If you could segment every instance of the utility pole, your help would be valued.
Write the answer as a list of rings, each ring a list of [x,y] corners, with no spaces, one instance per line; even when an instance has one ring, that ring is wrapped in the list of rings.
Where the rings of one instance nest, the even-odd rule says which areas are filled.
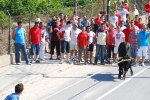
[[[107,22],[109,18],[110,6],[110,0],[107,0]]]
[[[74,0],[75,10],[74,10],[76,13],[76,17],[77,15],[77,0]]]

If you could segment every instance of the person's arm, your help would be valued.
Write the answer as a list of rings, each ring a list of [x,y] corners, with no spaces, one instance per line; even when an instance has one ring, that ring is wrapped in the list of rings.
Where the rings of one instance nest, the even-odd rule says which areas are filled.
[[[110,40],[109,33],[107,33],[106,36],[106,42],[109,42]]]
[[[125,42],[125,37],[123,37],[123,42]]]
[[[97,39],[96,37],[98,36],[98,32],[96,32],[94,39],[95,44]]]
[[[57,38],[60,39],[60,36],[61,32],[59,31],[55,34],[59,37]]]
[[[15,40],[15,37],[16,33],[15,28],[12,33],[12,39]]]
[[[51,25],[50,27],[50,33],[52,33],[53,32],[52,27]]]

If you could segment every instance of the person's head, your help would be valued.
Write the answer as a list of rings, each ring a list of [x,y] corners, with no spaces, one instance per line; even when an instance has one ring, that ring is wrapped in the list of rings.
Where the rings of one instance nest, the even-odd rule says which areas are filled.
[[[136,9],[136,5],[133,5],[133,9]]]
[[[95,24],[94,18],[91,18],[91,24]]]
[[[34,27],[37,28],[39,27],[39,22],[35,22],[35,23]]]
[[[64,20],[62,18],[60,21],[61,26],[62,25],[64,24]]]
[[[85,16],[83,16],[84,21],[86,19],[88,18]]]
[[[15,88],[15,94],[16,92],[19,96],[23,91],[24,89],[24,85],[21,83],[20,83],[16,85]]]
[[[138,20],[139,23],[142,23],[142,19],[141,16]]]
[[[86,31],[86,27],[84,26],[82,26],[82,32],[84,33]]]
[[[44,27],[44,23],[42,22],[40,22],[39,25],[40,28],[43,28]]]
[[[135,26],[133,27],[132,28],[133,33],[137,33],[137,30]]]
[[[78,27],[78,25],[77,24],[73,24],[73,28],[75,31]]]
[[[147,25],[145,24],[142,25],[142,30],[145,32],[147,29]]]
[[[66,14],[64,17],[65,22],[69,21],[68,20],[68,16]]]
[[[99,12],[97,15],[97,18],[100,18],[101,16],[101,14]]]
[[[74,10],[73,15],[77,16],[75,15],[77,14],[76,11],[75,12]]]
[[[81,23],[81,18],[78,18],[78,23]]]
[[[101,20],[104,21],[105,21],[105,16],[101,16]]]
[[[100,25],[100,30],[104,30],[105,29],[105,25],[106,24],[102,23]]]
[[[139,15],[135,15],[135,21],[138,21],[139,17]]]
[[[41,21],[41,19],[40,18],[36,18],[35,21],[36,22],[40,23]]]
[[[128,3],[124,3],[124,6],[128,6]]]
[[[123,20],[121,20],[120,23],[121,28],[123,25],[124,27],[124,23],[125,24]]]
[[[99,15],[103,15],[103,11],[98,12],[101,14]]]
[[[116,10],[113,12],[113,16],[116,16],[117,13]]]
[[[67,21],[66,25],[67,27],[71,27],[71,23],[72,25],[71,21]]]
[[[123,11],[125,9],[125,5],[123,5],[121,7]]]
[[[103,11],[103,15],[104,17],[108,14],[107,13],[106,11]]]
[[[134,20],[131,20],[131,26],[134,26]]]
[[[114,24],[110,24],[110,30],[114,30],[116,27],[116,25]]]
[[[121,32],[121,27],[119,26],[117,26],[117,31],[120,32]]]
[[[20,21],[17,22],[18,28],[21,28],[22,26],[22,22]]]
[[[91,26],[87,26],[86,29],[87,32],[90,32],[91,30]]]
[[[60,19],[64,19],[64,14],[63,13],[59,13],[59,17]]]
[[[53,15],[52,20],[56,20],[56,16],[54,16]]]

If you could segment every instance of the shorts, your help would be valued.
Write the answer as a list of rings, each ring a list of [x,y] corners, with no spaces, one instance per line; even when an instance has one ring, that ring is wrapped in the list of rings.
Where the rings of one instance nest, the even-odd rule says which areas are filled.
[[[150,14],[150,13],[145,13],[145,17],[148,18],[149,18]]]
[[[118,47],[120,46],[115,46],[114,49],[114,53],[117,54],[118,52]]]
[[[94,47],[94,44],[89,44],[89,49],[87,50],[92,52]]]
[[[146,58],[147,54],[148,46],[141,46],[138,50],[138,54],[136,55],[140,57],[145,56]]]
[[[81,57],[82,56],[82,52],[84,52],[84,57],[88,55],[88,52],[87,47],[80,47],[80,49],[78,51],[79,56]]]
[[[34,50],[36,50],[35,54],[36,52],[36,55],[39,55],[40,48],[40,44],[32,44],[31,47],[30,51],[31,49],[31,55],[34,55]]]
[[[66,50],[66,53],[70,53],[70,42],[68,41],[61,40],[61,53],[64,53]]]
[[[111,53],[113,52],[114,54],[114,45],[109,45],[107,48],[108,59],[109,58],[111,58]]]
[[[70,47],[71,50],[78,50],[78,45],[76,44],[71,44]]]

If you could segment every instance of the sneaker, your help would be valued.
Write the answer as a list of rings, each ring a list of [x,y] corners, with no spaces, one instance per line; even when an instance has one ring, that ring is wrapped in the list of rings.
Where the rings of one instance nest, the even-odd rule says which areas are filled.
[[[56,60],[61,60],[61,59],[57,57]]]
[[[72,61],[71,63],[68,59],[68,61],[65,62],[71,64],[72,64]]]
[[[40,63],[40,60],[36,60],[36,63]]]
[[[94,64],[93,62],[93,65],[97,65],[96,61]]]
[[[49,59],[52,60],[52,58]]]
[[[107,61],[107,64],[111,64],[110,61]]]
[[[32,63],[32,60],[30,60],[30,63]]]
[[[93,63],[91,59],[90,62],[91,65]]]
[[[45,59],[40,59],[41,61],[45,61]]]
[[[63,60],[61,60],[60,64],[63,64]]]
[[[16,65],[20,65],[22,63],[16,63]]]
[[[27,65],[31,65],[31,63],[27,63]]]
[[[72,56],[71,55],[70,60],[73,61],[74,57]]]
[[[138,67],[139,65],[137,62],[134,66],[134,67]]]
[[[101,65],[105,65],[104,61],[102,64],[101,62]]]
[[[77,65],[80,65],[80,61],[77,61]]]
[[[145,64],[143,63],[140,65],[143,67],[145,67]]]
[[[87,61],[83,64],[87,65],[89,63]]]

